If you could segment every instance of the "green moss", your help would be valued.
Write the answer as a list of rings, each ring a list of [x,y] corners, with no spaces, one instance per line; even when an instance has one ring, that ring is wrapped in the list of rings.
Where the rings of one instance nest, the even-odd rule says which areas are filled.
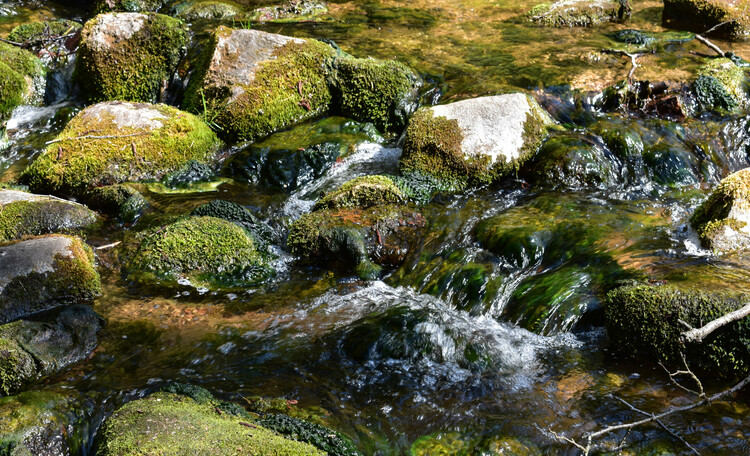
[[[727,218],[735,205],[741,210],[748,210],[750,191],[750,169],[744,169],[730,175],[721,181],[708,198],[695,211],[690,219],[690,223],[696,230],[703,245],[712,250],[714,235],[725,226],[738,230],[744,227],[746,223]]]
[[[694,370],[729,377],[746,374],[750,369],[750,352],[747,345],[750,340],[750,319],[746,318],[721,328],[712,334],[700,344],[684,344],[679,337],[685,329],[680,320],[694,327],[700,327],[712,320],[741,307],[747,302],[747,296],[743,294],[718,292],[710,293],[686,286],[652,285],[631,284],[618,288],[610,292],[604,302],[607,330],[616,348],[624,353],[633,354],[645,359],[660,360],[671,366],[682,367],[680,353],[685,353],[689,364]]]
[[[730,110],[748,105],[747,95],[744,88],[746,81],[744,71],[728,58],[711,59],[707,64],[698,69],[698,77],[693,84],[693,90],[700,108],[704,110]]]
[[[87,205],[108,215],[117,217],[124,222],[129,223],[134,221],[148,205],[147,201],[139,191],[127,185],[117,184],[94,188],[87,192],[84,197]]]
[[[93,7],[94,13],[105,13],[114,11],[135,12],[154,12],[159,10],[168,1],[164,0],[95,0]]]
[[[420,84],[418,76],[408,67],[399,62],[387,60],[344,58],[339,58],[334,65],[331,77],[336,97],[335,103],[342,114],[357,120],[372,122],[382,131],[402,130],[416,107],[417,89]]]
[[[68,195],[82,195],[91,187],[150,178],[158,178],[170,171],[177,169],[189,160],[210,161],[220,142],[208,126],[195,116],[165,105],[153,105],[133,104],[128,109],[152,108],[166,118],[157,120],[163,125],[159,128],[118,127],[109,113],[89,114],[96,106],[85,109],[74,118],[58,136],[58,142],[52,144],[29,166],[25,169],[20,178],[34,191]],[[95,131],[97,136],[113,136],[99,139],[85,137]]]
[[[62,231],[68,231],[81,228],[93,224],[96,220],[96,215],[84,206],[57,200],[42,200],[40,201],[16,201],[0,206],[0,242],[19,239],[25,236],[39,235]]]
[[[313,0],[290,0],[281,5],[264,7],[256,9],[249,17],[250,20],[262,22],[284,23],[304,21],[316,19],[320,21],[320,17],[329,11],[325,4],[321,2]]]
[[[0,118],[9,116],[15,107],[24,103],[28,87],[26,79],[21,75],[13,70],[5,63],[0,60]]]
[[[33,104],[41,101],[44,92],[45,76],[44,66],[38,58],[28,51],[6,43],[0,42],[0,117],[7,117],[16,106],[23,104]]]
[[[116,411],[104,423],[98,435],[98,454],[102,456],[120,456],[150,454],[163,456],[189,454],[234,455],[325,455],[311,445],[286,439],[278,434],[254,423],[250,419],[219,411],[210,403],[200,403],[186,396],[165,392],[157,392],[146,398],[130,402]]]
[[[247,209],[241,205],[232,202],[221,200],[214,200],[214,201],[198,207],[191,212],[192,216],[203,216],[214,217],[229,221],[245,229],[251,237],[260,251],[266,251],[268,246],[273,240],[275,236],[271,228],[256,217]]]
[[[61,19],[52,21],[41,21],[28,23],[20,25],[14,28],[8,36],[7,40],[19,43],[27,43],[34,42],[44,37],[51,36],[60,36],[69,33],[73,33],[82,27],[80,23],[73,21]]]
[[[264,427],[275,431],[294,440],[302,442],[308,443],[323,451],[330,456],[361,456],[361,454],[356,448],[350,439],[337,432],[319,425],[311,423],[281,414],[274,414],[263,418],[258,423]]]
[[[224,19],[232,17],[238,14],[243,8],[239,5],[233,2],[225,1],[216,1],[212,0],[202,1],[189,0],[180,2],[171,7],[170,14],[179,18],[187,20],[208,19]]]
[[[609,21],[620,19],[620,12],[621,4],[615,1],[580,0],[574,3],[563,1],[548,3],[543,3],[534,7],[527,13],[527,17],[532,21],[541,25],[557,27],[591,27]]]
[[[141,280],[159,280],[174,281],[185,275],[198,284],[204,284],[212,286],[233,286],[241,284],[255,284],[267,278],[273,272],[265,263],[255,244],[242,228],[228,221],[212,217],[187,217],[165,227],[149,230],[142,237],[143,239],[129,263],[129,269]]]
[[[4,395],[12,394],[19,390],[26,382],[29,379],[34,377],[37,371],[35,361],[32,355],[25,350],[13,339],[0,336],[0,392]],[[20,321],[4,325],[2,328],[12,325],[19,325]]]
[[[81,86],[82,92],[90,102],[113,100],[155,102],[159,95],[163,82],[169,80],[180,59],[183,48],[188,41],[184,25],[181,21],[167,16],[152,13],[147,15],[144,25],[129,38],[114,42],[107,48],[103,49],[90,37],[98,25],[103,19],[104,15],[98,16],[87,22],[83,27],[74,78]]]
[[[339,209],[357,207],[364,208],[384,204],[401,204],[406,203],[408,198],[389,176],[372,175],[355,178],[343,184],[340,188],[326,194],[316,202],[313,210],[330,209]]]

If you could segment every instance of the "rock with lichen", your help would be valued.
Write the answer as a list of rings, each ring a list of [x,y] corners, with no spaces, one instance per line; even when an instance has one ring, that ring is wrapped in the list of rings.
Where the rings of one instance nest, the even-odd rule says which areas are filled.
[[[532,97],[518,93],[464,100],[449,104],[422,108],[412,117],[406,130],[400,167],[401,171],[406,174],[415,173],[432,176],[447,185],[458,189],[492,182],[511,173],[536,152],[547,134],[547,130],[554,122]]]
[[[94,255],[90,248],[78,238],[61,235],[49,235],[6,244],[0,248],[0,324],[10,322],[19,318],[65,305],[90,302],[101,293],[101,285],[99,275],[93,265]]]
[[[620,1],[610,0],[558,0],[553,2],[543,3],[533,8],[527,15],[531,21],[545,26],[564,27],[589,27],[612,21],[622,20],[628,17],[630,12]]]
[[[88,21],[82,29],[80,45],[76,62],[75,77],[87,99],[92,102],[112,100],[150,102],[159,101],[180,59],[187,40],[186,31],[181,21],[168,16],[152,13],[110,13],[99,15]]]
[[[8,117],[16,106],[28,104],[39,104],[42,100],[45,92],[46,78],[45,80],[46,70],[40,59],[28,51],[0,41],[0,118]]]
[[[662,20],[664,24],[672,28],[693,31],[699,33],[703,33],[710,29],[714,28],[712,35],[732,40],[747,40],[750,36],[750,14],[747,0],[736,1],[732,0],[663,0],[664,7],[662,11]]]
[[[350,181],[319,199],[312,212],[304,215],[292,224],[287,242],[292,254],[307,260],[337,260],[348,266],[354,266],[357,275],[364,279],[377,278],[384,267],[392,267],[400,265],[419,239],[426,220],[410,203],[409,189],[399,186],[398,180],[387,176],[365,176]]]
[[[140,234],[132,255],[127,265],[130,277],[140,282],[151,282],[172,284],[186,280],[196,286],[202,286],[212,289],[230,289],[260,284],[274,273],[268,262],[267,253],[259,251],[257,244],[249,233],[236,224],[220,218],[205,216],[191,216],[179,220],[172,224],[152,229]]]
[[[72,306],[63,309],[55,315],[46,317],[42,320],[20,320],[0,326],[0,395],[14,394],[22,388],[39,379],[57,372],[68,366],[85,359],[92,353],[97,343],[97,333],[103,324],[103,320],[87,306]]]
[[[53,233],[68,232],[88,227],[97,221],[96,214],[85,206],[77,203],[50,196],[33,194],[23,191],[8,189],[0,189],[0,241],[17,240],[23,237]]]
[[[750,168],[745,168],[730,175],[721,181],[708,198],[695,211],[690,220],[691,224],[697,231],[703,246],[716,252],[727,252],[744,250],[750,247]]]
[[[158,179],[172,171],[177,170],[190,160],[205,162],[212,161],[220,143],[213,131],[198,117],[165,105],[155,105],[114,101],[96,104],[88,107],[75,116],[52,144],[23,171],[21,178],[32,190],[56,194],[80,196],[95,187],[145,179]]]

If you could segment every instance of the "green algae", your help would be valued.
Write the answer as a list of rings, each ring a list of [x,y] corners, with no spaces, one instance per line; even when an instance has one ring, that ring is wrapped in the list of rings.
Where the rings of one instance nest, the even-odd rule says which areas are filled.
[[[744,71],[728,58],[712,59],[708,64],[698,68],[698,77],[693,84],[693,90],[700,108],[704,110],[723,110],[730,111],[736,108],[747,106],[748,101],[745,89],[746,79]]]
[[[142,26],[126,39],[115,40],[106,47],[101,44],[102,37],[93,38],[93,33],[103,26],[99,26],[108,15],[100,15],[87,22],[83,27],[74,78],[81,86],[89,102],[107,101],[111,100],[153,102],[157,101],[164,82],[169,80],[181,57],[182,48],[187,44],[187,36],[183,22],[168,16],[151,13],[144,17]]]

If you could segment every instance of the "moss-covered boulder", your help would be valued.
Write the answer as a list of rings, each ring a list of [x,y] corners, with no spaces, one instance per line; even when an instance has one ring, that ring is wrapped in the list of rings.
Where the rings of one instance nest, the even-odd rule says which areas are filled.
[[[750,369],[750,350],[747,343],[750,337],[750,318],[746,318],[722,327],[709,335],[704,341],[698,344],[684,343],[679,336],[687,329],[680,321],[684,321],[693,327],[697,328],[727,313],[738,309],[748,302],[748,294],[701,291],[696,284],[673,285],[629,284],[609,292],[604,303],[607,330],[614,347],[621,352],[656,361],[663,361],[670,366],[683,367],[680,354],[684,353],[689,364],[694,371],[729,377],[746,374]]]
[[[167,0],[93,0],[93,11],[96,13],[104,13],[120,11],[121,12],[156,12],[169,1]]]
[[[631,12],[620,2],[612,0],[558,0],[558,1],[543,3],[533,8],[527,15],[531,21],[545,26],[562,27],[592,27],[607,22],[622,20],[627,18]]]
[[[54,70],[48,73],[47,81],[48,87],[45,101],[49,104],[56,103],[58,99],[49,99],[63,86],[67,95],[70,91],[70,81],[61,81],[69,77],[69,71],[64,71],[74,54],[78,44],[77,36],[83,25],[72,20],[58,19],[59,20],[39,21],[24,23],[14,28],[8,36],[8,40],[14,42],[22,44],[24,49],[28,50],[40,59],[48,69]]]
[[[234,223],[247,231],[253,239],[257,247],[261,251],[266,251],[269,244],[278,241],[277,237],[272,228],[255,216],[250,210],[239,204],[223,200],[215,200],[200,206],[191,211],[191,215],[196,216],[212,217],[219,218]]]
[[[42,101],[45,90],[45,75],[46,71],[41,61],[29,51],[0,41],[0,118],[8,117],[15,107],[24,104],[36,104]]]
[[[100,278],[93,264],[93,251],[78,238],[60,235],[50,235],[4,245],[0,249],[0,323],[6,323],[25,316],[55,308],[62,305],[84,303],[92,300],[101,293]]]
[[[237,406],[229,407],[212,398],[209,393],[189,396],[162,391],[129,403],[114,412],[104,423],[97,436],[97,454],[101,456],[124,456],[150,454],[166,456],[192,454],[247,456],[275,455],[302,456],[322,456],[328,453],[306,443],[292,440],[262,426]]]
[[[745,89],[747,81],[744,71],[728,58],[713,59],[698,69],[698,76],[692,85],[692,89],[700,110],[730,110],[747,107],[748,99]]]
[[[236,3],[229,1],[203,0],[188,0],[184,1],[180,1],[170,6],[169,14],[181,19],[191,21],[201,19],[212,19],[217,20],[230,18],[239,14],[243,11],[243,7]]]
[[[83,27],[76,65],[75,78],[82,88],[82,92],[90,102],[113,100],[151,102],[159,101],[176,67],[187,40],[186,32],[182,23],[177,19],[153,13],[149,14],[133,13],[112,13],[97,16],[87,22]]]
[[[85,201],[88,206],[109,216],[115,217],[126,223],[131,223],[140,216],[143,211],[148,206],[148,202],[142,194],[131,186],[123,184],[116,184],[100,187],[96,187],[87,192],[84,197]]]
[[[272,275],[273,271],[249,234],[242,228],[231,222],[218,218],[197,216],[184,218],[170,225],[153,229],[141,234],[141,240],[128,264],[132,277],[140,281],[155,281],[174,283],[181,279],[187,279],[193,284],[215,289],[238,287],[257,284]]]
[[[27,391],[14,396],[0,397],[0,451],[4,454],[14,456],[53,456],[79,454],[85,451],[89,440],[90,422],[94,406],[92,401],[78,394],[72,389],[63,390]]]
[[[746,0],[737,1],[727,0],[663,0],[664,6],[662,13],[662,21],[669,27],[702,33],[720,24],[711,34],[734,40],[746,40],[750,35],[750,11]]]
[[[406,125],[409,118],[417,108],[418,89],[421,85],[421,80],[413,70],[400,62],[389,60],[346,58],[335,59],[329,78],[332,82],[335,108],[343,115],[361,121],[373,122],[381,131],[401,131]]]
[[[720,182],[708,198],[695,211],[690,220],[691,224],[697,231],[704,247],[719,252],[728,252],[747,249],[750,245],[750,168],[746,168],[732,174]]]
[[[0,189],[0,242],[19,239],[25,236],[30,236],[69,231],[84,228],[96,222],[96,214],[86,207],[80,204],[49,196],[38,195],[16,190]]]
[[[87,306],[67,307],[55,315],[45,317],[44,321],[21,320],[0,326],[0,394],[13,394],[23,387],[43,377],[57,372],[70,365],[87,358],[96,347],[98,330],[102,327],[103,320]]]
[[[157,179],[174,170],[178,169],[190,160],[205,162],[211,161],[220,143],[213,131],[197,117],[165,105],[151,105],[142,103],[106,102],[88,107],[75,116],[57,138],[22,174],[21,178],[32,190],[67,195],[82,195],[94,187],[144,179]]]
[[[234,30],[222,26],[217,29],[190,83],[185,96],[185,105],[188,110],[202,113],[221,127],[221,133],[230,139],[256,139],[303,120],[312,118],[327,111],[331,100],[331,93],[327,83],[324,67],[335,54],[335,50],[327,44],[314,40],[305,40],[253,30],[242,29]]]
[[[408,197],[392,178],[385,176],[375,175],[359,177],[345,183],[337,189],[322,196],[316,203],[313,210],[330,209],[340,209],[357,207],[364,208],[378,205],[391,204],[403,204],[408,201]]]
[[[250,14],[249,19],[260,22],[266,22],[285,23],[314,20],[319,18],[328,12],[328,9],[324,2],[313,0],[289,0],[282,4],[263,7],[256,9]]]
[[[421,108],[411,119],[405,136],[400,167],[403,173],[417,173],[431,175],[443,182],[449,183],[458,188],[489,183],[513,172],[526,160],[535,153],[547,134],[547,128],[554,122],[532,97],[519,93],[465,100],[445,105]]]

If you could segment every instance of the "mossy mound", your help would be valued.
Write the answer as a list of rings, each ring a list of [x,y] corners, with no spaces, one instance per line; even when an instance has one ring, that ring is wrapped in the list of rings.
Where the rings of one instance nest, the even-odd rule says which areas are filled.
[[[20,25],[14,28],[8,36],[7,40],[19,43],[28,43],[32,45],[36,42],[45,37],[58,36],[74,33],[83,26],[82,24],[70,20],[60,19],[51,21],[42,21],[32,22]]]
[[[0,189],[0,242],[19,239],[26,236],[31,236],[61,232],[67,232],[86,227],[96,222],[96,214],[84,206],[79,204],[51,197],[42,196],[14,190],[8,190]]]
[[[167,392],[157,392],[145,398],[128,403],[113,413],[104,423],[97,436],[97,454],[101,456],[121,456],[149,454],[167,455],[201,454],[243,456],[284,455],[295,456],[308,455],[321,456],[327,454],[309,444],[288,439],[275,432],[259,425],[249,417],[221,411],[217,401],[201,396],[197,400],[184,395]]]
[[[94,255],[90,248],[78,238],[59,235],[49,235],[4,245],[0,249],[0,323],[6,323],[22,317],[64,305],[89,302],[102,293],[99,275],[93,265]]]
[[[405,204],[409,199],[393,179],[387,176],[374,175],[360,177],[350,180],[337,189],[324,195],[315,204],[313,211],[324,209],[340,209],[357,207],[364,208],[387,204]]]
[[[152,102],[159,100],[160,91],[165,87],[176,67],[187,40],[187,35],[183,24],[177,19],[158,14],[122,13],[112,13],[97,16],[86,23],[83,27],[74,77],[81,86],[82,91],[90,102],[114,100]]]
[[[126,223],[130,223],[137,219],[143,211],[148,206],[148,202],[140,192],[130,186],[121,184],[96,187],[90,190],[85,194],[84,198],[88,206],[107,215],[116,217]]]
[[[692,88],[699,106],[703,110],[732,110],[739,107],[746,107],[748,103],[747,93],[745,92],[746,78],[743,70],[728,58],[715,59],[698,69],[698,77],[694,83]]]
[[[537,5],[527,15],[531,21],[545,26],[562,27],[592,27],[607,22],[625,19],[630,12],[625,10],[620,2],[608,0],[559,0],[554,2]]]
[[[319,19],[323,15],[327,13],[328,9],[324,3],[316,0],[290,0],[283,4],[264,7],[254,10],[249,17],[250,20],[261,22],[287,23]]]
[[[445,105],[421,108],[413,116],[406,131],[400,165],[401,171],[405,174],[415,173],[432,176],[449,188],[462,188],[490,183],[514,172],[530,157],[535,153],[547,135],[547,128],[554,123],[549,116],[534,99],[524,94],[517,93],[465,100]]]
[[[241,227],[247,231],[253,239],[259,251],[266,251],[269,244],[276,240],[276,236],[271,228],[243,206],[239,204],[222,200],[215,200],[211,202],[195,208],[191,213],[192,216],[203,216],[219,218],[233,223]]]
[[[43,455],[63,455],[78,454],[84,451],[88,438],[89,422],[93,409],[93,403],[77,394],[74,390],[68,389],[57,391],[27,391],[14,396],[0,398],[0,454],[16,456]]]
[[[420,213],[407,206],[381,205],[367,208],[322,209],[306,214],[292,224],[287,242],[292,254],[309,260],[320,259],[335,259],[350,265],[355,265],[357,274],[364,279],[378,278],[383,266],[396,266],[401,264],[418,239],[422,228],[426,225],[426,221]]]
[[[136,180],[160,178],[168,172],[178,169],[189,160],[204,162],[211,161],[220,143],[213,131],[197,117],[165,105],[151,105],[139,103],[107,102],[87,107],[73,118],[52,144],[22,173],[21,178],[32,190],[67,195],[83,195],[88,190],[95,187]]]
[[[29,51],[20,48],[0,41],[0,118],[9,116],[15,107],[24,104],[35,104],[41,102],[44,95],[45,85],[45,75],[46,71],[41,61]]]
[[[733,40],[746,40],[750,35],[750,11],[746,0],[737,1],[725,0],[663,0],[664,8],[662,12],[662,21],[669,27],[680,29],[686,29],[698,33],[702,33],[718,25],[722,24],[713,31],[712,36],[718,36]]]
[[[329,78],[333,81],[334,105],[342,115],[361,121],[373,122],[381,131],[401,131],[406,125],[417,106],[418,89],[421,85],[421,80],[412,69],[397,61],[369,59],[341,58],[336,60]]]
[[[750,196],[750,168],[746,168],[732,174],[721,181],[708,198],[695,211],[690,220],[691,224],[697,231],[702,244],[707,248],[719,252],[726,252],[745,249],[750,247]]]
[[[709,293],[693,287],[684,286],[631,284],[610,291],[604,303],[607,330],[614,346],[621,352],[656,361],[662,361],[672,367],[683,367],[680,354],[684,353],[691,368],[695,371],[728,377],[746,375],[750,368],[750,350],[747,345],[750,340],[750,319],[746,318],[722,327],[709,335],[701,344],[685,344],[679,336],[687,329],[679,322],[683,321],[696,328],[743,306],[749,297],[744,294],[715,292]]]
[[[242,228],[228,221],[213,217],[186,217],[170,225],[150,230],[140,235],[142,239],[128,265],[132,277],[142,281],[154,280],[159,281],[174,282],[182,278],[188,278],[193,284],[207,286],[211,288],[225,288],[257,284],[271,275],[273,271],[266,263],[253,240]]]
[[[93,5],[93,11],[96,13],[105,13],[118,11],[123,12],[157,12],[162,6],[166,4],[168,0],[94,0]]]
[[[86,306],[64,308],[58,315],[40,321],[18,321],[0,326],[0,394],[13,394],[30,383],[51,374],[88,357],[96,346],[96,334],[103,324],[102,319]]]
[[[217,20],[230,18],[235,16],[243,10],[242,6],[230,1],[202,0],[188,0],[178,2],[170,7],[170,15],[174,16],[181,19],[190,21],[202,19],[210,19]]]

